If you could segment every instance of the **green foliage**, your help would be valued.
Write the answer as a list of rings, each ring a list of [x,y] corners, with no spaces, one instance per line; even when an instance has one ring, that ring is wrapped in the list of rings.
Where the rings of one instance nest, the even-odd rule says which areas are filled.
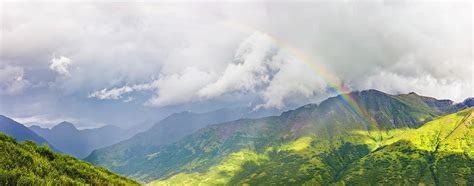
[[[56,153],[50,150],[47,145],[37,147],[35,143],[31,141],[27,141],[20,143],[13,138],[0,133],[0,185],[140,185],[137,182],[115,174],[103,168],[97,167],[89,163],[69,156]]]
[[[472,127],[471,109],[442,117],[453,110],[451,103],[411,94],[395,96],[372,90],[353,94],[352,96],[374,121],[358,113],[339,97],[331,98],[318,105],[309,105],[284,113],[280,116],[251,120],[247,119],[209,126],[172,144],[160,146],[137,147],[124,145],[120,147],[121,157],[113,156],[115,149],[104,149],[89,156],[87,160],[115,171],[121,174],[158,185],[205,185],[240,184],[263,185],[272,184],[276,185],[385,184],[429,184],[449,182],[472,184],[466,177],[472,169],[471,162],[474,157]],[[458,169],[448,166],[457,163],[449,161],[441,165],[443,157],[456,157],[454,161],[464,165]],[[441,176],[439,167],[451,168]],[[453,179],[449,179],[444,175],[455,175]]]
[[[471,156],[474,149],[471,123],[474,109],[468,109],[457,113],[445,116],[429,122],[417,129],[399,129],[392,132],[385,132],[380,139],[373,138],[379,134],[355,132],[342,138],[345,142],[328,141],[317,136],[304,136],[279,145],[267,146],[264,151],[244,149],[226,156],[221,161],[205,170],[188,169],[170,177],[152,182],[151,185],[173,185],[177,184],[194,185],[247,185],[368,185],[416,185],[420,184],[431,185],[435,184],[444,185],[474,185],[474,160]],[[379,148],[371,149],[370,147],[377,140],[381,140]]]

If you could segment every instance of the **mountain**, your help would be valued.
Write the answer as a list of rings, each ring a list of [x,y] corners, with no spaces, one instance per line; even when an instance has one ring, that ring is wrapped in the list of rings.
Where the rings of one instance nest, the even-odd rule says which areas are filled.
[[[109,161],[110,164],[122,164],[122,162],[128,162],[130,158],[134,158],[135,154],[146,154],[148,151],[164,145],[170,144],[179,140],[188,135],[192,134],[200,129],[210,125],[235,120],[241,118],[254,118],[274,114],[278,110],[264,110],[254,111],[250,108],[240,107],[235,108],[226,108],[204,113],[195,113],[186,111],[173,114],[157,123],[150,129],[145,132],[138,134],[127,140],[111,146],[93,151],[89,157],[94,157],[99,158],[103,161]]]
[[[50,144],[49,144],[47,140],[38,135],[34,132],[23,125],[13,120],[12,119],[2,115],[0,115],[0,132],[4,133],[13,137],[17,140],[20,141],[30,140],[35,142],[38,144],[46,144],[56,151],[58,151]]]
[[[118,127],[107,125],[99,128],[91,129],[78,130],[74,125],[68,122],[63,122],[50,129],[46,128],[42,128],[38,126],[31,126],[30,129],[48,141],[63,152],[78,158],[83,158],[89,154],[95,149],[104,147],[115,144],[132,136],[126,131]]]
[[[455,104],[448,100],[439,100],[414,94],[391,95],[375,90],[368,90],[329,98],[319,104],[310,104],[277,116],[255,119],[244,119],[208,126],[175,142],[161,145],[146,145],[156,143],[152,137],[148,139],[149,143],[143,142],[139,148],[123,146],[119,148],[107,148],[94,151],[86,160],[125,175],[147,182],[155,180],[156,184],[204,184],[239,184],[248,183],[258,185],[263,183],[280,185],[305,183],[318,185],[343,182],[344,171],[353,163],[386,146],[386,140],[392,138],[397,131],[414,130],[425,123],[444,115],[464,109],[466,105]],[[365,183],[379,183],[380,180],[369,181]]]
[[[474,109],[470,108],[457,113],[438,118],[416,129],[407,128],[384,131],[380,136],[369,134],[365,131],[353,131],[352,135],[343,139],[339,139],[334,142],[323,140],[318,135],[305,135],[277,145],[267,146],[260,149],[242,148],[234,152],[230,152],[217,163],[213,162],[209,166],[201,167],[195,167],[201,161],[193,161],[178,172],[151,183],[158,185],[217,185],[221,184],[240,185],[337,185],[472,185],[474,181],[474,124]]]
[[[154,126],[157,122],[156,121],[160,120],[158,119],[154,120],[154,119],[149,118],[144,121],[138,123],[128,128],[127,129],[127,130],[130,135],[130,136],[134,136],[136,134],[144,132],[148,130]]]
[[[115,174],[103,168],[94,166],[90,163],[51,151],[48,147],[43,145],[39,147],[32,141],[18,142],[13,138],[0,132],[0,185],[87,185],[140,185],[137,182]]]
[[[371,153],[349,165],[344,173],[340,175],[340,182],[347,183],[363,183],[369,181],[373,183],[388,184],[402,183],[406,185],[421,183],[428,185],[474,185],[474,108],[470,108],[459,112],[442,117],[427,123],[417,129],[412,129],[396,131],[392,131],[386,134],[382,146],[378,148]]]

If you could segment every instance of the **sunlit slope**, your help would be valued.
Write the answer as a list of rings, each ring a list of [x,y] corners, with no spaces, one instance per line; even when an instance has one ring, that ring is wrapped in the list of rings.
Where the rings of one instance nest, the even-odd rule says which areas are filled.
[[[385,131],[383,135],[386,138],[379,142],[368,134],[364,135],[356,131],[346,139],[364,139],[357,142],[348,141],[336,147],[315,136],[306,136],[278,146],[267,147],[262,150],[249,150],[245,149],[228,155],[219,163],[204,170],[185,171],[162,180],[151,182],[157,185],[190,184],[212,185],[225,184],[248,184],[252,185],[267,184],[356,184],[364,185],[369,184],[432,184],[436,183],[444,185],[468,185],[474,183],[473,137],[473,109],[468,109],[460,112],[442,117],[427,123],[418,129],[399,129],[392,131]],[[378,148],[371,150],[371,146],[377,143],[382,143]]]
[[[368,155],[350,165],[341,177],[340,182],[353,183],[368,183],[393,184],[397,183],[412,184],[421,183],[430,184],[453,185],[470,185],[474,184],[474,141],[473,108],[449,115],[427,123],[418,129],[411,129],[403,131],[398,131],[396,135],[384,141],[384,145]]]
[[[134,150],[134,146],[122,147],[121,151],[127,152],[127,156],[120,157],[108,156],[115,152],[108,149],[91,154],[86,160],[108,168],[118,173],[146,182],[154,180],[163,180],[175,176],[185,178],[189,176],[194,177],[194,181],[225,183],[242,183],[247,181],[258,183],[314,183],[327,184],[336,182],[343,177],[342,173],[350,164],[385,145],[386,141],[411,128],[417,128],[426,122],[464,106],[458,107],[448,100],[438,100],[417,95],[413,93],[402,95],[391,95],[375,90],[370,90],[359,92],[354,92],[350,95],[371,118],[358,112],[340,96],[327,99],[318,105],[314,104],[307,105],[291,111],[286,112],[279,116],[256,119],[245,119],[209,126],[198,131],[174,143],[161,146],[141,146],[147,150]],[[249,162],[245,161],[247,156],[258,160]],[[248,168],[253,171],[240,171],[241,166]],[[227,166],[221,162],[232,162],[232,166]],[[206,173],[210,171],[216,173],[211,175]],[[230,170],[226,173],[220,170]]]
[[[95,166],[87,162],[81,161],[67,155],[62,155],[49,150],[47,146],[37,147],[35,143],[31,141],[27,141],[20,143],[13,138],[0,133],[0,185],[83,185],[87,184],[92,185],[139,185],[137,182],[115,174],[103,168]]]

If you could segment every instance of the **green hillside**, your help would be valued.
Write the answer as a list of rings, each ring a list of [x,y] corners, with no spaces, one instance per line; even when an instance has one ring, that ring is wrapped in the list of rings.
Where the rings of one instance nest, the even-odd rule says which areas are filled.
[[[305,136],[281,145],[252,150],[244,149],[229,154],[218,163],[203,170],[195,169],[191,166],[179,173],[151,183],[155,185],[169,185],[182,184],[186,185],[247,184],[253,185],[268,184],[333,184],[337,185],[348,184],[365,185],[369,184],[408,185],[424,184],[457,185],[474,185],[474,134],[473,108],[443,117],[427,123],[418,129],[399,129],[383,132],[384,139],[380,141],[367,133],[359,131],[353,131],[352,136],[347,138],[349,140],[335,147],[327,144],[316,136]],[[359,139],[350,143],[350,139]]]
[[[73,158],[67,155],[63,155],[53,152],[45,145],[38,147],[33,141],[18,142],[13,138],[0,132],[0,185],[87,185],[140,185],[137,182],[115,174],[103,168],[95,166],[87,162]]]
[[[438,100],[417,95],[413,93],[402,95],[391,95],[373,90],[351,93],[362,109],[373,117],[374,123],[358,114],[339,97],[330,98],[317,105],[313,104],[304,106],[292,111],[286,112],[280,116],[257,119],[244,119],[207,127],[175,143],[156,147],[151,147],[138,153],[128,153],[127,161],[116,161],[125,157],[115,157],[112,149],[102,149],[91,154],[86,160],[108,168],[121,174],[146,182],[160,180],[154,183],[186,183],[230,184],[249,183],[301,184],[306,183],[325,184],[336,183],[349,180],[343,172],[356,162],[386,146],[391,146],[386,142],[402,133],[419,127],[428,121],[464,107],[455,106],[451,101]],[[123,146],[121,151],[137,152],[131,147]]]

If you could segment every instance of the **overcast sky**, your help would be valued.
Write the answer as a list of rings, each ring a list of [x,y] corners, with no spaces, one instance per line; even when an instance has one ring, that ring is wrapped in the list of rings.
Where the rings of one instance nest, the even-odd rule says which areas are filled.
[[[345,1],[341,2],[272,3],[268,2],[234,3],[72,3],[67,4],[38,2],[28,3],[1,3],[0,78],[0,113],[28,124],[38,124],[49,127],[65,120],[75,123],[80,127],[92,127],[108,124],[126,127],[148,120],[156,120],[174,112],[186,110],[202,112],[225,107],[248,106],[261,109],[272,108],[285,109],[309,103],[316,103],[336,93],[330,87],[333,83],[323,77],[329,74],[352,90],[376,89],[393,94],[415,92],[423,95],[460,101],[474,95],[473,76],[472,4],[468,2],[446,3],[385,3],[381,1],[358,3]]]

